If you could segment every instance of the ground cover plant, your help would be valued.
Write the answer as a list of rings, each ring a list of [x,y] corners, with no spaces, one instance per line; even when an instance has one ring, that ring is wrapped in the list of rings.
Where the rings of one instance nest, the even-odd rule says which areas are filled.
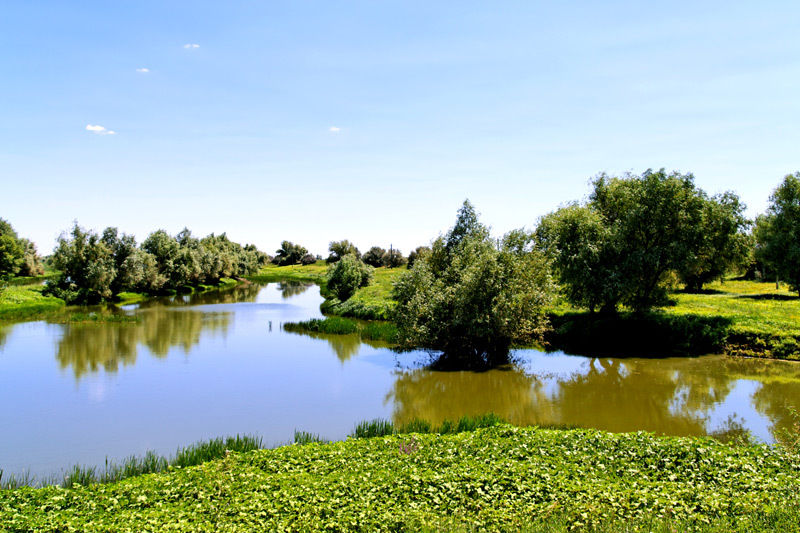
[[[9,285],[0,291],[0,321],[11,320],[24,320],[34,318],[38,318],[63,309],[65,305],[64,301],[54,297],[49,297],[42,294],[44,287],[40,285]]]
[[[252,531],[257,530],[318,531],[491,530],[498,531],[583,529],[645,531],[798,530],[800,458],[779,446],[730,446],[705,438],[656,437],[645,433],[613,434],[592,430],[551,430],[500,425],[456,434],[396,434],[321,444],[312,436],[305,439],[308,444],[242,453],[230,452],[224,458],[188,468],[175,468],[111,484],[0,491],[0,522],[7,531],[144,531]]]

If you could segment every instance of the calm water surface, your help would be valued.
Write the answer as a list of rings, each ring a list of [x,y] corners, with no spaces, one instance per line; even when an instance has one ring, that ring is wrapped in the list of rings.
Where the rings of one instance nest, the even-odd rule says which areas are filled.
[[[281,323],[321,317],[319,287],[294,283],[243,286],[227,291],[145,302],[122,310],[141,317],[140,323],[60,324],[33,322],[0,326],[0,467],[8,473],[29,470],[37,476],[57,473],[73,463],[95,465],[151,450],[165,454],[202,439],[241,433],[258,433],[271,445],[290,442],[295,429],[310,431],[331,439],[344,439],[357,421],[381,417],[403,423],[417,417],[433,421],[492,411],[518,424],[568,424],[617,431],[644,430],[673,435],[703,435],[745,430],[770,443],[776,430],[789,425],[788,406],[800,406],[800,364],[710,356],[695,358],[639,359],[589,358],[528,350],[517,351],[515,365],[487,372],[434,372],[424,368],[425,352],[397,354],[382,346],[363,344],[354,336],[310,336],[283,332]]]

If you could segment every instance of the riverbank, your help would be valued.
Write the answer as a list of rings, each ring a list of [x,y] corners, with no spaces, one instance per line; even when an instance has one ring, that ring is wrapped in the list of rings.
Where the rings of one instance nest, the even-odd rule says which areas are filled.
[[[222,459],[187,468],[172,467],[162,473],[146,475],[111,484],[0,491],[0,521],[8,531],[104,531],[113,530],[244,531],[267,530],[310,531],[490,530],[503,531],[564,531],[578,528],[605,531],[800,531],[800,499],[795,488],[800,481],[800,461],[795,453],[782,447],[758,445],[731,446],[706,438],[657,437],[644,433],[613,434],[594,430],[554,430],[501,425],[457,434],[401,434],[228,454]]]
[[[800,360],[800,298],[783,285],[779,288],[772,282],[730,280],[711,284],[701,293],[673,292],[671,305],[657,308],[641,316],[622,310],[617,316],[605,316],[563,305],[554,306],[548,313],[553,328],[544,336],[545,348],[583,355],[692,356],[710,353],[792,360]],[[340,302],[329,294],[321,307],[324,314],[368,320],[388,320],[394,303],[391,297],[392,285],[406,270],[402,268],[392,269],[380,268],[375,270],[375,284],[359,289],[348,302]],[[261,270],[266,275],[248,278],[256,280],[302,279],[324,284],[325,265],[319,263],[311,266],[273,267]],[[338,322],[326,330],[327,325],[315,325],[316,331],[331,332],[342,327]]]
[[[84,314],[88,306],[66,306],[64,300],[56,297],[43,295],[45,275],[35,278],[16,278],[11,280],[6,288],[0,291],[0,322],[40,320],[54,319],[58,321],[65,321],[65,311],[71,315]],[[203,292],[223,289],[235,286],[246,281],[227,278],[223,278],[216,284],[207,284],[189,285],[182,287],[180,291],[172,291],[168,293],[155,295],[127,292],[116,295],[115,300],[108,304],[120,306],[140,302],[154,297],[172,294]],[[91,306],[95,310],[98,306]]]

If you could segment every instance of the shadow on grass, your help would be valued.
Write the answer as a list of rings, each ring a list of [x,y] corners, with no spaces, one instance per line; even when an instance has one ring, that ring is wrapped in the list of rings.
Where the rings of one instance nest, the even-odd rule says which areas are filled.
[[[548,348],[581,355],[628,357],[645,357],[695,356],[722,351],[733,321],[726,317],[712,317],[697,315],[671,315],[655,312],[639,315],[624,313],[614,316],[575,312],[550,317],[554,329],[544,337]]]
[[[735,297],[738,298],[743,299],[762,300],[787,301],[794,301],[800,299],[800,296],[796,295],[769,294],[768,294],[755,294],[751,295],[740,295]]]

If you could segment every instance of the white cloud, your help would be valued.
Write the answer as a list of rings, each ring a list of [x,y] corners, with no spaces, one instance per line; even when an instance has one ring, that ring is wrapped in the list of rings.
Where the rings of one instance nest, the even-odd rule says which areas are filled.
[[[137,67],[136,72],[143,73],[148,73],[150,72],[148,68],[138,68]]]
[[[330,132],[337,133],[341,131],[341,127],[331,126],[329,129]]]
[[[198,44],[186,44],[182,46],[186,49],[195,49],[200,47],[200,45]]]
[[[98,125],[87,125],[85,129],[99,135],[115,135],[115,132],[111,130],[107,130],[105,127]]]

